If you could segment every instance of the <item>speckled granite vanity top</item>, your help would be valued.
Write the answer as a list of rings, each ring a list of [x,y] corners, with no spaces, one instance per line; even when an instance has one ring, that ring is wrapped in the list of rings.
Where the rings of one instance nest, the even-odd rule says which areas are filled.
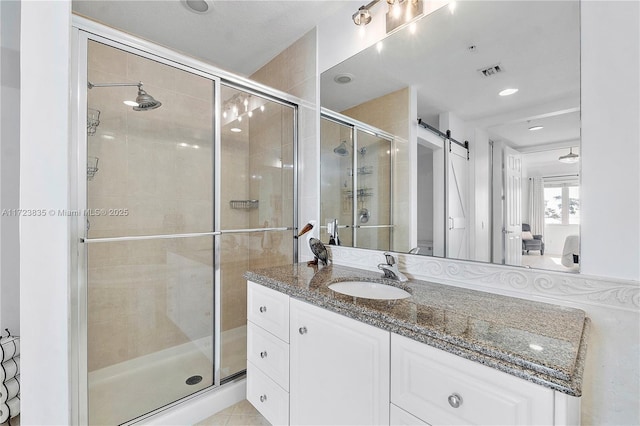
[[[245,272],[247,279],[299,299],[386,330],[396,333],[530,381],[573,396],[580,396],[589,320],[581,310],[423,281],[411,280],[405,284],[381,279],[382,274],[336,265],[331,265],[319,268],[300,263]],[[409,298],[389,301],[352,297],[332,291],[327,285],[348,280],[377,281],[403,288],[411,294]]]

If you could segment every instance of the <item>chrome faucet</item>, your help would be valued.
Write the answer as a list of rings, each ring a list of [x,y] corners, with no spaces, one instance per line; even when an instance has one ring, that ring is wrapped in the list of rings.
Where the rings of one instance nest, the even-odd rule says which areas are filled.
[[[389,252],[385,252],[384,254],[387,263],[382,263],[378,265],[378,269],[383,270],[385,278],[392,279],[397,281],[404,282],[408,281],[408,278],[402,273],[398,270],[398,266],[396,260],[393,255]]]

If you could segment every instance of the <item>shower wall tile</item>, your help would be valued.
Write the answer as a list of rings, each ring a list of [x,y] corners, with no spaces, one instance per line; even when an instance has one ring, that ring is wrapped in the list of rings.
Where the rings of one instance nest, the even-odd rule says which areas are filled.
[[[116,49],[98,42],[91,42],[90,46],[91,52],[88,58],[88,69],[91,70],[99,71],[120,76],[126,76],[127,64],[127,53],[121,50]],[[92,82],[118,82],[114,80],[109,80],[95,81],[89,80]]]

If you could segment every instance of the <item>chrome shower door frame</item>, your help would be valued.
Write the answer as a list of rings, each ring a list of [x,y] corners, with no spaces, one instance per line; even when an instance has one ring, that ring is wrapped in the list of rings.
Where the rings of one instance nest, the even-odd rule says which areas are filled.
[[[88,404],[87,295],[87,249],[89,244],[97,244],[110,241],[129,241],[168,238],[186,238],[212,236],[214,244],[214,301],[214,326],[213,330],[214,372],[213,385],[134,419],[137,422],[216,389],[221,386],[220,355],[220,299],[220,193],[221,129],[221,81],[290,106],[294,108],[293,151],[294,170],[293,179],[293,230],[297,229],[298,187],[298,107],[303,101],[298,98],[233,74],[206,63],[90,20],[74,15],[72,19],[72,47],[74,54],[71,59],[71,123],[72,137],[70,144],[72,154],[70,176],[70,207],[77,212],[87,208],[87,134],[86,130],[87,110],[87,76],[88,42],[95,41],[209,79],[214,83],[213,144],[213,231],[182,234],[143,236],[127,236],[112,238],[87,238],[86,222],[82,216],[69,217],[71,233],[70,244],[72,276],[70,292],[71,306],[69,314],[70,340],[69,356],[71,389],[71,418],[74,424],[89,424]],[[298,250],[297,241],[293,242],[293,259],[297,261]]]

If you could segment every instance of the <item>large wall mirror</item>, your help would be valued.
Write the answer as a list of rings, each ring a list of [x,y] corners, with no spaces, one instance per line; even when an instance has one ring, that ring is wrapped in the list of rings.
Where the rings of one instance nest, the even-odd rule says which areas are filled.
[[[321,74],[321,102],[323,109],[321,175],[322,226],[328,232],[334,228],[327,224],[338,219],[338,230],[345,234],[341,244],[426,255],[572,272],[579,270],[580,174],[580,59],[579,1],[458,1],[455,8],[445,6],[394,33],[378,43]],[[355,239],[352,227],[358,228],[362,208],[371,211],[366,223],[385,226],[376,230],[376,237]],[[361,153],[357,144],[358,125],[370,126],[369,136],[378,134],[378,148]],[[408,173],[411,162],[417,162],[417,173]],[[370,191],[372,181],[378,185],[374,197]],[[384,174],[377,175],[353,173],[359,170]],[[374,210],[389,215],[375,218]],[[391,164],[383,166],[387,154]],[[409,218],[416,213],[417,224]]]

